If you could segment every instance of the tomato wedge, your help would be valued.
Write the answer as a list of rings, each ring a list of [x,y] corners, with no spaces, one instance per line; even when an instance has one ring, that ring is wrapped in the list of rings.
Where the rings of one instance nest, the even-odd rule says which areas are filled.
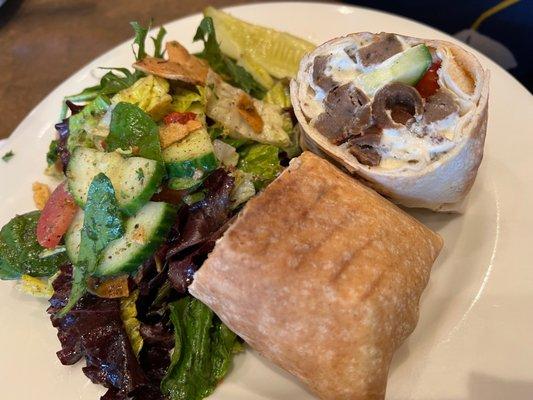
[[[438,74],[437,72],[441,65],[441,61],[440,60],[433,63],[428,70],[422,77],[415,87],[420,94],[423,98],[427,98],[433,95],[439,89],[438,78]]]
[[[197,119],[196,118],[196,114],[192,112],[171,112],[163,118],[163,122],[167,125],[173,123],[186,124],[188,121]]]
[[[78,210],[78,206],[75,203],[73,198],[66,188],[66,182],[63,182],[56,188],[45,205],[41,213],[37,226],[36,234],[39,244],[44,247],[50,249],[54,248],[60,243],[61,239],[66,232],[75,215]]]

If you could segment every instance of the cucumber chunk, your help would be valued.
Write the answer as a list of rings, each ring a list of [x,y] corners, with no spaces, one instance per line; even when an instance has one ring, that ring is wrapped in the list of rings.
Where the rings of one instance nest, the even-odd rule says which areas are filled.
[[[70,261],[74,264],[77,262],[78,255],[81,238],[81,231],[83,227],[84,217],[84,211],[81,209],[79,209],[71,223],[66,233],[64,238],[67,255]]]
[[[191,178],[195,177],[195,174],[202,176],[206,173],[211,171],[217,168],[218,162],[213,152],[207,154],[188,160],[177,162],[167,163],[167,168],[169,177],[176,178]]]
[[[129,218],[125,223],[125,234],[120,238],[110,243],[105,250],[94,274],[101,277],[133,272],[147,259],[152,255],[165,239],[176,217],[177,211],[175,207],[169,204],[161,202],[149,202],[133,217]],[[71,261],[75,264],[78,258],[81,235],[81,230],[83,226],[83,211],[80,210],[68,230],[65,239],[67,253]]]
[[[356,84],[368,95],[372,96],[379,89],[383,86],[391,82],[400,82],[405,84],[414,86],[421,79],[432,63],[432,58],[428,48],[424,44],[420,44],[404,51],[396,58],[382,67],[370,72],[359,75],[356,79]]]
[[[101,172],[108,176],[114,187],[119,205],[122,211],[129,215],[135,215],[140,208],[149,201],[152,196],[157,190],[165,174],[165,169],[162,163],[140,157],[125,158],[116,152],[106,153],[87,148],[79,147],[74,150],[67,169],[68,187],[77,204],[83,207],[86,201],[88,188],[94,176]]]
[[[200,179],[204,176],[218,167],[218,162],[215,156],[213,146],[209,135],[205,129],[200,129],[193,132],[179,142],[175,143],[167,148],[163,152],[163,158],[165,162],[169,178],[192,179]]]

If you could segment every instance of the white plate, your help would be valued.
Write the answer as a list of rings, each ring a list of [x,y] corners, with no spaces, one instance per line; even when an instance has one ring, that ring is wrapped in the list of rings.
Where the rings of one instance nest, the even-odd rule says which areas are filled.
[[[387,398],[393,400],[422,399],[426,400],[497,399],[529,400],[533,398],[533,221],[533,173],[530,166],[530,153],[533,148],[533,97],[507,73],[485,57],[478,54],[484,66],[491,71],[490,113],[484,159],[466,212],[463,216],[440,215],[424,212],[413,213],[445,238],[445,247],[434,268],[429,285],[422,299],[420,321],[414,333],[397,352],[391,369]],[[1,399],[96,400],[104,391],[84,378],[79,365],[72,367],[62,367],[54,353],[61,347],[45,312],[46,303],[19,293],[12,284],[3,282],[0,286],[0,381]],[[62,97],[95,83],[96,66],[127,66],[133,61],[129,41],[97,59],[63,83],[35,108],[15,131],[3,150],[13,149],[15,156],[9,163],[0,162],[0,181],[1,193],[0,224],[6,223],[15,213],[25,212],[34,208],[31,198],[31,182],[43,179],[44,156],[53,131]],[[243,19],[294,33],[317,43],[354,31],[387,31],[422,37],[454,40],[445,34],[423,25],[398,17],[361,8],[313,3],[276,3],[236,7],[228,10]],[[290,377],[250,352],[237,357],[233,370],[211,398],[220,400],[259,399],[312,399],[311,395]],[[167,24],[168,37],[189,44],[201,17],[197,15]]]

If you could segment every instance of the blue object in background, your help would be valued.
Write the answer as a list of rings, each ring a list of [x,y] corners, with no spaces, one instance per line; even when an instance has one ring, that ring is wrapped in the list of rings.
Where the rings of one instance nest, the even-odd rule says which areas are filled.
[[[433,0],[417,0],[405,1],[383,0],[352,0],[347,3],[378,9],[407,17],[424,23],[446,32],[482,52],[511,73],[525,86],[533,92],[533,44],[533,0]]]

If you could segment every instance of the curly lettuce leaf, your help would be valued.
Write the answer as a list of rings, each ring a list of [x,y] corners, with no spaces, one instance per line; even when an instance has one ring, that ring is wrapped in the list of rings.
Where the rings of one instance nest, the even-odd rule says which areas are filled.
[[[152,19],[147,27],[143,27],[139,22],[135,21],[130,22],[135,34],[133,45],[132,43],[133,52],[137,61],[141,60],[147,56],[145,49],[147,35],[152,26]],[[166,34],[166,31],[164,27],[160,27],[160,28],[156,37],[151,37],[154,44],[154,57],[162,58],[163,54],[162,49],[162,43],[163,39]],[[135,45],[137,45],[137,49],[135,52]]]
[[[161,26],[158,32],[156,37],[151,37],[152,40],[154,45],[154,57],[159,58],[163,58],[165,50],[163,48],[163,39],[167,32],[165,28]]]
[[[61,268],[61,273],[53,282],[54,293],[50,300],[50,306],[47,311],[51,316],[52,325],[58,329],[58,337],[61,343],[61,350],[56,354],[63,365],[72,365],[84,358],[86,365],[82,372],[93,382],[104,385],[109,390],[102,398],[107,399],[129,399],[133,397],[145,400],[154,398],[145,394],[144,389],[149,389],[152,385],[134,354],[124,328],[120,313],[120,299],[111,299],[101,298],[88,293],[84,297],[69,313],[65,318],[57,318],[57,312],[62,309],[67,302],[71,288],[72,274],[72,269],[70,265],[66,265]],[[164,355],[160,359],[165,359]]]
[[[233,354],[241,348],[237,336],[222,323],[206,305],[189,296],[170,304],[170,317],[175,330],[175,345],[171,360],[171,364],[161,384],[163,394],[169,396],[171,400],[199,400],[211,394],[220,380],[226,375],[232,360]]]
[[[204,17],[198,27],[195,35],[192,41],[202,41],[204,44],[204,49],[197,56],[206,60],[214,71],[221,75],[233,85],[240,88],[255,97],[261,99],[266,94],[266,89],[254,79],[252,75],[241,66],[237,65],[234,61],[222,53],[217,39],[212,17]]]
[[[131,86],[139,79],[145,75],[141,72],[136,70],[132,73],[126,68],[101,68],[104,69],[108,69],[109,70],[101,79],[99,87],[99,94],[111,96]],[[116,70],[116,73],[112,72]]]
[[[133,29],[135,34],[134,39],[132,46],[133,52],[137,61],[141,60],[147,56],[147,54],[145,51],[145,43],[149,28],[150,27],[144,27],[140,25],[137,21],[133,21],[129,23]],[[137,50],[135,50],[135,45],[137,45]]]

